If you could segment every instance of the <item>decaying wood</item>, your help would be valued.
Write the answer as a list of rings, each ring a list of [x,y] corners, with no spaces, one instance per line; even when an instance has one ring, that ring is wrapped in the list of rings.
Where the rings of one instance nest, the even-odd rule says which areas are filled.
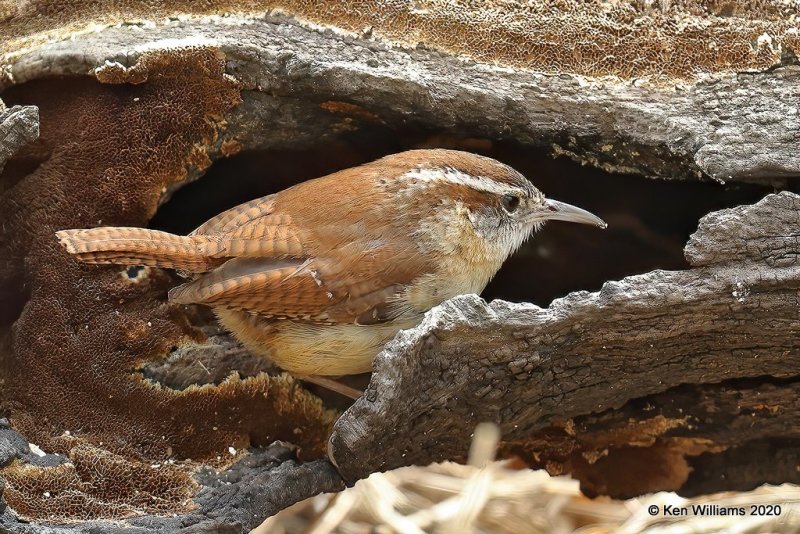
[[[495,420],[503,431],[504,453],[518,455],[534,466],[577,476],[587,492],[620,495],[663,489],[692,493],[749,488],[764,482],[800,482],[796,395],[800,364],[800,301],[800,198],[784,192],[753,205],[709,214],[685,248],[691,269],[671,272],[656,271],[607,283],[599,293],[573,293],[545,308],[463,296],[434,309],[419,328],[400,334],[379,357],[367,393],[340,417],[331,436],[330,455],[340,473],[325,459],[301,465],[281,446],[259,449],[219,474],[204,471],[195,476],[197,512],[176,518],[140,517],[115,524],[120,532],[242,530],[298,500],[321,491],[336,491],[348,483],[382,469],[464,457],[475,423]],[[444,130],[486,139],[511,139],[608,170],[671,179],[741,180],[785,186],[800,174],[799,128],[800,70],[792,53],[768,71],[721,74],[668,86],[537,73],[485,64],[427,49],[394,47],[368,36],[314,29],[274,13],[265,17],[175,20],[161,24],[115,26],[19,51],[4,69],[6,87],[54,75],[96,76],[106,83],[109,70],[133,66],[146,50],[200,45],[220,49],[226,56],[226,72],[241,83],[243,102],[224,115],[226,124],[208,150],[212,159],[240,150],[303,147],[351,129],[354,122]],[[35,135],[35,108],[14,108],[0,113],[0,164]],[[25,440],[10,430],[0,433],[0,462],[34,462]],[[197,382],[167,361],[146,368],[179,390]],[[0,526],[31,532],[48,531],[42,526],[22,526],[0,500]],[[107,523],[89,523],[66,531],[113,528]],[[220,382],[231,365],[222,365],[209,382]],[[20,113],[31,119],[21,122],[8,118]],[[200,177],[200,170],[189,170],[187,180]],[[176,188],[170,187],[158,201],[163,203]],[[219,345],[220,360],[230,347]],[[774,462],[759,461],[768,453]]]
[[[582,443],[571,419],[623,408],[630,401],[660,394],[683,384],[713,384],[735,379],[792,379],[800,373],[800,300],[800,218],[800,197],[789,192],[768,196],[756,205],[725,210],[705,216],[686,248],[690,270],[671,272],[657,271],[605,284],[599,293],[577,292],[556,301],[548,308],[497,301],[489,304],[474,296],[459,297],[433,310],[419,328],[401,333],[378,358],[368,391],[336,423],[328,451],[346,480],[355,480],[374,472],[414,463],[422,464],[465,455],[471,432],[478,422],[499,422],[505,440],[534,464],[546,464],[549,469],[569,471],[567,462],[557,465],[540,431],[556,425],[575,438],[577,450],[587,458],[602,458],[616,447],[651,447],[652,459],[676,453],[669,440],[682,428],[694,428],[695,434],[682,452],[684,456],[720,453],[766,439],[787,440],[783,447],[797,457],[795,397],[788,388],[782,400],[765,401],[762,417],[754,418],[748,433],[720,440],[716,430],[702,431],[708,417],[664,415],[664,400],[634,412],[637,419],[668,418],[649,433],[629,419],[627,435],[621,428],[605,441]],[[676,480],[662,481],[659,473],[641,469],[634,474],[638,481],[633,492],[670,488],[678,491],[687,483],[688,469]],[[712,469],[693,472],[691,485],[708,488],[719,477]],[[733,419],[754,410],[742,402],[714,416]],[[619,495],[631,494],[630,486],[603,481],[603,492]],[[747,483],[751,487],[771,479],[755,469]],[[771,426],[775,416],[795,424]],[[785,474],[786,480],[800,481],[797,471]],[[588,461],[584,481],[594,474]],[[763,472],[774,475],[773,466],[763,465]],[[648,487],[647,477],[654,477],[654,487]],[[535,446],[525,446],[536,435]]]
[[[38,138],[38,110],[32,106],[18,106],[6,109],[0,100],[0,172],[2,172],[5,164],[20,147]]]
[[[87,521],[71,526],[62,526],[42,524],[29,524],[18,522],[13,512],[0,499],[0,532],[5,532],[4,527],[15,533],[81,533],[98,532],[126,534],[145,534],[155,532],[247,532],[259,525],[265,517],[272,515],[298,501],[321,492],[334,492],[343,490],[343,482],[333,466],[324,460],[303,463],[297,462],[293,449],[284,444],[277,443],[255,451],[227,470],[219,472],[209,468],[195,473],[195,479],[201,488],[193,498],[195,510],[182,516],[142,516],[129,519],[125,524],[99,521]],[[56,466],[64,463],[65,459],[57,455],[40,456],[32,451],[24,438],[4,425],[0,419],[0,467],[17,458],[36,466]],[[2,494],[3,484],[0,478],[0,498]]]
[[[143,30],[136,26],[111,27],[73,41],[60,41],[38,47],[17,57],[9,71],[17,83],[51,74],[86,74],[108,61],[131,65],[142,51],[161,45],[216,45],[227,55],[227,71],[255,93],[244,92],[245,103],[234,110],[227,136],[236,138],[244,148],[266,148],[282,144],[281,133],[274,128],[276,122],[292,131],[295,124],[312,136],[322,130],[309,109],[296,119],[292,106],[266,114],[262,94],[282,97],[282,102],[309,102],[344,101],[364,108],[372,118],[386,124],[457,129],[465,134],[494,139],[514,139],[528,145],[551,147],[553,151],[608,170],[669,178],[710,177],[719,180],[741,180],[779,183],[800,173],[798,110],[800,103],[800,66],[794,65],[794,56],[787,54],[779,65],[767,72],[719,74],[693,84],[678,81],[666,87],[639,87],[637,83],[591,80],[566,74],[555,76],[491,66],[421,48],[412,50],[394,48],[375,40],[309,29],[276,15],[235,24],[235,19],[176,22]]]

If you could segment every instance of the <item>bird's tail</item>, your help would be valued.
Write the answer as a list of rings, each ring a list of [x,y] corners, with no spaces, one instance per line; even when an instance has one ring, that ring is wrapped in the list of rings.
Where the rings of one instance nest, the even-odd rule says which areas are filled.
[[[57,231],[56,236],[68,252],[84,263],[97,264],[142,265],[175,269],[197,273],[209,271],[224,261],[214,255],[220,252],[220,244],[215,240],[205,235],[180,236],[161,231],[141,228],[115,227],[101,227],[90,229],[76,229]]]

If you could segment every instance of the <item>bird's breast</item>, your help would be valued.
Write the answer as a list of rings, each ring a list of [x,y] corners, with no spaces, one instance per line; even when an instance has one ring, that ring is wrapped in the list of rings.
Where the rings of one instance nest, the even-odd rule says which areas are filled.
[[[461,255],[451,255],[440,260],[436,272],[421,276],[408,286],[403,297],[406,303],[416,311],[422,313],[456,296],[466,294],[480,294],[497,271],[497,267],[489,262],[473,261],[465,258]]]
[[[422,315],[408,314],[389,322],[373,325],[341,324],[323,325],[286,320],[274,320],[262,318],[238,310],[218,309],[217,314],[222,324],[233,333],[251,352],[268,358],[284,370],[297,375],[338,376],[363,373],[371,370],[373,360],[387,342],[393,338],[399,330],[415,327],[422,319]]]

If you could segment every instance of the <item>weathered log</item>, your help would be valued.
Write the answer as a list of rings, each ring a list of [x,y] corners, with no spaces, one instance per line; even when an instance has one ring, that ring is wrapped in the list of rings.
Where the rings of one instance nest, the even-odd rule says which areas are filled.
[[[5,108],[0,100],[0,173],[2,173],[5,164],[20,147],[35,140],[38,136],[38,110],[32,106]]]
[[[310,140],[329,126],[312,119],[313,110],[301,112],[299,119],[286,99],[308,102],[343,101],[367,109],[362,119],[423,127],[454,128],[467,134],[493,139],[511,138],[528,145],[550,147],[553,151],[614,172],[634,173],[671,179],[709,177],[718,180],[743,180],[778,183],[800,174],[798,111],[800,100],[800,69],[790,48],[765,72],[719,73],[700,81],[673,80],[668,86],[593,80],[565,74],[559,76],[495,67],[425,49],[398,49],[375,40],[310,29],[273,14],[260,19],[181,21],[142,30],[136,26],[113,27],[70,41],[48,43],[16,57],[9,70],[17,84],[46,75],[83,75],[108,61],[129,65],[145,50],[160,46],[201,44],[219,47],[226,55],[226,70],[249,89],[259,91],[233,112],[228,133],[246,148],[281,146],[274,120],[290,129],[299,122]],[[279,105],[265,105],[259,92],[282,97]]]
[[[0,532],[4,527],[13,532],[25,533],[78,532],[103,532],[124,534],[143,534],[157,532],[246,532],[258,526],[265,518],[301,500],[322,492],[334,492],[344,489],[343,482],[333,466],[325,460],[301,463],[296,460],[295,450],[278,442],[263,449],[254,451],[228,469],[220,472],[209,468],[199,470],[194,477],[199,488],[193,498],[194,510],[181,516],[140,516],[129,519],[125,525],[89,520],[70,527],[60,527],[45,520],[42,524],[28,525],[18,522],[14,514],[0,500]],[[65,458],[55,455],[40,456],[32,451],[24,438],[0,423],[0,467],[4,466],[15,456],[29,465],[41,468],[54,468],[67,462]],[[0,478],[0,498],[4,486]]]
[[[26,441],[34,438],[68,472],[91,508],[52,515],[0,508],[0,527],[29,532],[116,529],[121,532],[243,530],[307,495],[342,488],[340,476],[325,458],[299,464],[290,450],[261,441],[302,435],[305,452],[319,455],[331,416],[290,381],[259,376],[224,382],[231,367],[229,342],[200,333],[194,312],[163,306],[161,295],[172,282],[163,271],[80,270],[59,254],[51,233],[63,225],[144,224],[177,189],[200,177],[212,160],[244,150],[302,148],[364,126],[451,133],[491,140],[509,139],[613,172],[671,179],[746,181],[791,188],[800,173],[800,71],[796,57],[797,27],[778,4],[731,13],[703,13],[704,7],[644,12],[635,25],[624,9],[600,16],[573,5],[560,18],[568,35],[594,34],[600,43],[562,42],[540,51],[554,12],[538,13],[533,28],[482,18],[475,32],[486,39],[463,39],[472,29],[445,11],[421,10],[384,18],[367,6],[354,18],[332,6],[329,21],[314,19],[305,5],[288,3],[316,25],[275,12],[219,17],[186,16],[162,21],[172,8],[156,6],[153,13],[112,12],[93,31],[68,34],[85,22],[81,4],[60,23],[28,12],[0,16],[16,40],[1,44],[0,86],[12,104],[38,93],[43,123],[52,125],[36,145],[21,146],[36,138],[34,106],[0,111],[0,163],[17,154],[0,178],[3,234],[0,238],[0,302],[14,302],[0,316],[0,401],[16,430],[0,431],[0,469],[38,468],[36,476],[49,477],[58,466],[39,466]],[[496,420],[504,431],[503,453],[581,479],[585,492],[623,496],[667,488],[688,494],[798,480],[797,388],[798,358],[798,197],[785,192],[749,206],[709,214],[686,248],[689,270],[652,272],[606,284],[599,293],[575,292],[545,308],[462,296],[432,311],[420,328],[400,334],[380,356],[365,396],[343,414],[331,434],[329,454],[348,484],[377,470],[464,456],[475,422]],[[170,493],[173,518],[146,515],[148,507],[96,506],[106,496],[83,483],[81,468],[97,459],[109,478],[118,464],[131,471],[175,458],[181,493]],[[241,352],[235,365],[244,377],[269,369]],[[250,447],[250,456],[219,463],[231,439]],[[409,20],[425,22],[411,43],[397,44]],[[665,22],[677,19],[706,28],[699,39]],[[263,430],[275,405],[292,419]],[[64,517],[92,519],[62,530],[53,523]],[[174,152],[164,151],[159,131],[169,131]],[[122,388],[133,402],[105,400]],[[74,407],[92,405],[116,421]],[[83,323],[95,324],[97,335],[80,335]],[[99,129],[93,138],[70,120]],[[199,467],[204,461],[221,467],[219,474]],[[674,47],[668,58],[659,55],[665,41]],[[42,523],[23,527],[15,515]],[[583,33],[588,20],[603,31]],[[24,383],[41,385],[41,399]],[[16,503],[25,498],[17,477]],[[80,437],[60,434],[80,427]],[[757,462],[767,451],[775,462]]]
[[[800,301],[800,243],[798,231],[799,196],[789,193],[769,196],[755,205],[716,212],[705,217],[685,250],[692,269],[674,272],[657,271],[606,284],[599,293],[573,293],[546,308],[498,301],[488,304],[473,296],[459,297],[433,310],[419,328],[401,333],[377,359],[370,388],[335,424],[329,453],[348,481],[413,462],[423,464],[463,455],[474,425],[485,420],[500,424],[504,438],[531,462],[560,472],[544,438],[537,436],[527,448],[525,443],[550,426],[574,428],[574,418],[621,408],[629,401],[655,395],[684,384],[712,384],[734,379],[767,377],[790,378],[800,375]],[[637,411],[626,436],[624,428],[597,444],[578,433],[575,449],[587,457],[601,458],[617,447],[650,448],[654,462],[664,455],[676,456],[676,449],[664,446],[679,429],[698,425],[690,416],[665,418],[659,401],[650,411]],[[772,416],[753,420],[753,435],[718,441],[713,431],[695,437],[678,450],[684,457],[716,453],[766,437],[787,440],[786,449],[796,450],[797,425],[772,427]],[[687,468],[676,479],[664,480],[659,472],[638,471],[636,487],[603,480],[602,492],[622,496],[662,489],[680,490],[688,480]],[[785,397],[767,404],[796,423],[795,398],[788,389]],[[750,408],[738,406],[716,416],[732,419]],[[701,470],[692,475],[706,484],[717,474]],[[650,432],[635,429],[653,417],[660,421]],[[753,472],[751,487],[767,481]],[[592,476],[591,462],[587,462],[585,478]],[[784,475],[793,481],[800,481],[796,472]],[[758,424],[765,425],[766,436],[759,434]]]

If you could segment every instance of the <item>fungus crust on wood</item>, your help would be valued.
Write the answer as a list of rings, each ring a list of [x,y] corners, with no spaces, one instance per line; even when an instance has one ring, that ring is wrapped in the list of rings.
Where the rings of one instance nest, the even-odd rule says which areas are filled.
[[[49,467],[35,466],[18,461],[0,471],[5,482],[3,497],[19,517],[30,519],[42,519],[54,522],[90,520],[98,518],[119,519],[149,512],[164,514],[190,512],[194,507],[191,497],[197,485],[182,466],[167,464],[151,464],[113,454],[101,448],[79,443],[80,439],[75,439],[76,444],[69,452],[69,463]]]
[[[747,451],[762,450],[771,440],[774,451],[784,457],[799,454],[791,445],[800,412],[800,383],[790,380],[767,379],[760,381],[728,381],[718,384],[678,386],[663,393],[629,401],[622,407],[558,422],[534,433],[526,440],[510,441],[503,443],[503,455],[522,457],[530,466],[546,468],[553,474],[570,473],[581,481],[581,489],[589,495],[610,494],[625,497],[655,491],[672,489],[688,496],[719,490],[714,481],[729,479],[726,485],[729,489],[748,490],[754,486],[754,480],[769,483],[800,482],[800,475],[786,471],[786,462],[763,462],[757,454],[747,458]],[[670,478],[663,470],[632,469],[630,463],[646,458],[655,465],[673,465]],[[725,465],[722,458],[738,458]],[[625,475],[635,473],[635,481]]]
[[[0,51],[13,56],[14,49],[68,36],[71,32],[126,22],[158,22],[170,17],[236,14],[245,17],[260,17],[272,10],[282,11],[318,26],[343,29],[358,34],[368,33],[409,47],[421,44],[480,61],[556,74],[567,73],[591,76],[615,76],[623,78],[690,78],[706,73],[763,70],[780,63],[782,54],[796,53],[800,42],[800,23],[792,19],[792,3],[779,0],[752,0],[748,2],[704,2],[697,0],[650,2],[593,0],[589,2],[544,0],[537,2],[456,1],[432,0],[386,2],[354,0],[320,2],[305,0],[220,0],[213,2],[123,2],[92,2],[81,0],[56,2],[41,0],[20,4],[4,23],[11,37]]]
[[[4,301],[19,301],[29,294],[3,347],[0,372],[5,379],[0,407],[15,428],[44,450],[73,458],[72,467],[45,468],[20,466],[18,462],[4,468],[2,475],[10,480],[5,497],[26,518],[68,520],[123,516],[135,513],[176,513],[186,511],[186,497],[195,487],[187,476],[199,462],[223,467],[235,459],[229,452],[282,439],[296,443],[305,457],[321,456],[334,414],[286,376],[230,377],[220,384],[174,390],[149,382],[136,372],[146,361],[165,357],[172,347],[203,340],[205,335],[191,325],[192,310],[166,303],[166,290],[176,282],[166,272],[152,268],[145,276],[132,276],[122,267],[92,267],[79,264],[59,247],[53,232],[60,229],[90,227],[102,224],[145,226],[168,190],[189,179],[211,163],[206,151],[217,140],[222,116],[240,101],[238,86],[223,73],[224,57],[212,48],[187,48],[145,53],[132,68],[108,67],[99,73],[107,85],[87,77],[42,80],[8,90],[3,98],[12,103],[38,105],[42,131],[38,140],[19,150],[12,161],[33,161],[35,165],[11,165],[0,179],[14,185],[1,189],[0,206],[4,219],[0,289]],[[188,460],[165,471],[172,484],[148,483],[149,500],[134,497],[136,473],[146,482],[151,466],[171,460]],[[33,482],[53,476],[64,486],[64,507],[35,502],[32,495],[41,488]],[[110,493],[102,488],[109,484],[121,484],[111,492],[125,497],[113,506],[101,506]]]
[[[525,144],[564,143],[564,152],[584,162],[588,141],[606,158],[593,164],[673,178],[686,166],[693,177],[764,180],[798,173],[792,105],[799,72],[790,55],[797,47],[797,30],[784,1],[759,2],[665,2],[647,9],[623,3],[542,2],[518,9],[542,16],[500,17],[490,1],[469,4],[477,24],[463,25],[464,2],[389,3],[378,17],[373,2],[312,3],[328,10],[310,12],[310,2],[252,2],[232,17],[161,19],[179,12],[199,14],[198,3],[150,3],[146,13],[119,5],[98,12],[98,3],[72,1],[67,9],[43,9],[43,2],[23,3],[24,11],[0,15],[0,25],[17,33],[8,43],[33,49],[8,51],[0,61],[0,86],[10,87],[14,71],[27,83],[6,93],[18,103],[29,97],[44,110],[45,137],[16,156],[0,180],[0,212],[14,219],[14,234],[0,236],[0,294],[23,304],[29,287],[34,296],[14,332],[17,355],[12,356],[7,328],[0,324],[0,399],[17,427],[47,450],[75,456],[79,447],[90,456],[109,453],[133,470],[171,455],[226,465],[229,450],[288,436],[310,457],[320,454],[333,416],[287,378],[254,377],[224,381],[225,367],[198,388],[191,372],[148,383],[149,359],[169,353],[191,354],[199,346],[219,348],[192,328],[192,311],[163,305],[165,290],[175,282],[157,268],[131,276],[120,269],[97,270],[68,264],[50,238],[57,227],[104,224],[144,224],[160,202],[209,163],[209,154],[319,142],[319,136],[351,128],[351,118],[428,128],[454,127],[491,139],[510,136]],[[744,460],[768,449],[770,437],[788,437],[771,423],[797,428],[790,415],[800,411],[780,401],[797,394],[788,385],[771,397],[759,389],[734,421],[738,436],[712,429],[702,409],[690,416],[641,408],[623,395],[651,395],[665,386],[637,360],[626,373],[608,354],[623,347],[624,334],[598,352],[598,374],[582,368],[583,356],[569,352],[590,330],[579,325],[599,302],[611,317],[614,304],[632,312],[616,319],[626,324],[639,315],[641,354],[653,357],[646,333],[668,336],[665,350],[676,345],[647,304],[655,297],[679,312],[678,300],[698,292],[738,320],[728,341],[744,344],[752,333],[744,317],[764,302],[779,316],[765,322],[766,336],[798,331],[789,314],[797,311],[796,238],[791,229],[798,205],[790,194],[708,217],[685,251],[695,273],[708,274],[715,282],[656,271],[639,280],[675,290],[649,293],[627,280],[610,283],[598,294],[576,293],[558,310],[567,316],[566,326],[539,338],[513,329],[502,352],[491,354],[492,335],[451,355],[454,360],[471,351],[482,356],[457,369],[432,354],[438,346],[449,347],[462,330],[437,332],[425,346],[409,346],[401,357],[424,359],[421,383],[433,375],[461,385],[470,376],[482,385],[472,398],[445,393],[446,410],[481,409],[503,400],[504,387],[493,387],[510,372],[512,385],[538,373],[533,386],[556,384],[539,399],[524,398],[500,414],[511,429],[507,444],[532,464],[578,475],[588,493],[627,494],[658,489],[719,491],[716,481],[692,475],[742,464],[737,484],[770,479],[767,472],[747,468]],[[440,415],[436,397],[409,404],[401,394],[394,409],[421,407],[410,419],[414,444],[397,438],[398,458],[381,458],[381,446],[363,446],[357,458],[339,458],[348,475],[363,476],[382,466],[460,455],[471,428],[450,420],[436,429],[442,439],[431,448],[419,445],[431,437],[416,430]],[[264,465],[248,466],[267,490],[270,514],[296,500],[297,476],[308,484],[304,496],[340,487],[334,468],[323,460],[305,465],[302,476],[283,455],[266,463],[284,465],[289,482],[278,482]],[[189,481],[174,491],[155,485],[162,504],[148,508],[123,502],[96,516],[103,494],[67,468],[57,467],[74,485],[90,513],[77,509],[59,518],[124,517],[129,513],[184,513]],[[535,76],[524,69],[597,75],[679,77],[772,67],[784,55],[785,67],[767,73],[734,75],[656,90],[600,81],[587,87],[571,76]],[[222,74],[221,56],[212,50],[141,52],[170,45],[170,36],[188,43],[196,34],[217,37],[229,57],[227,72],[248,76],[244,105],[232,108],[239,92]],[[763,362],[773,373],[797,372],[796,350],[764,347],[733,347],[729,356],[750,365]],[[695,362],[686,380],[718,380],[737,376],[721,352]],[[507,303],[481,307],[468,297],[454,304],[458,317],[480,326],[484,313],[509,319]],[[525,402],[572,419],[535,421],[549,426],[530,434],[531,426],[513,427],[532,413]],[[5,490],[12,501],[31,500],[31,517],[45,509],[35,484]],[[656,461],[674,467],[634,481],[612,475],[624,469]],[[230,525],[241,502],[223,495],[207,513]],[[37,56],[36,45],[97,24],[135,22],[54,43]],[[416,43],[519,69],[496,68],[427,50],[393,46]],[[550,368],[558,351],[535,352],[535,346],[565,342],[566,359]],[[102,87],[89,79],[37,79],[58,74],[82,74],[94,68]],[[383,366],[376,383],[406,380],[397,368]],[[58,383],[52,397],[20,393],[27,387]],[[785,446],[776,457],[784,473],[799,456]],[[14,384],[5,375],[26,364],[34,373]],[[590,26],[597,32],[597,45],[569,33]],[[771,218],[784,226],[765,242],[760,233]],[[676,357],[662,374],[671,380],[688,360]],[[366,420],[350,415],[347,432],[367,432]],[[716,329],[720,324],[703,316],[686,330]],[[300,20],[262,14],[277,6]],[[98,413],[68,410],[75,403],[91,403]],[[519,56],[533,41],[545,55]],[[51,476],[46,468],[33,466],[24,476]],[[606,371],[624,378],[589,384]],[[223,12],[234,4],[219,2],[201,8]],[[672,48],[654,51],[655,34]],[[533,356],[496,362],[515,351]],[[643,376],[647,387],[639,388],[628,375]],[[724,392],[708,388],[706,396],[723,400]],[[318,27],[350,29],[359,38]],[[616,46],[632,48],[596,59]],[[90,351],[89,355],[71,359],[59,355]],[[123,441],[107,441],[122,426]],[[585,381],[590,393],[568,388]],[[757,434],[736,448],[736,437]],[[240,484],[247,502],[254,487]],[[101,467],[98,477],[110,476],[114,469]],[[374,389],[367,402],[383,402]],[[99,193],[86,198],[90,181]],[[370,42],[370,33],[392,43]],[[23,277],[29,252],[30,280]],[[686,349],[705,350],[710,345],[699,343]],[[308,474],[323,473],[324,485]],[[131,394],[139,406],[124,405]],[[50,427],[37,428],[43,415]]]

